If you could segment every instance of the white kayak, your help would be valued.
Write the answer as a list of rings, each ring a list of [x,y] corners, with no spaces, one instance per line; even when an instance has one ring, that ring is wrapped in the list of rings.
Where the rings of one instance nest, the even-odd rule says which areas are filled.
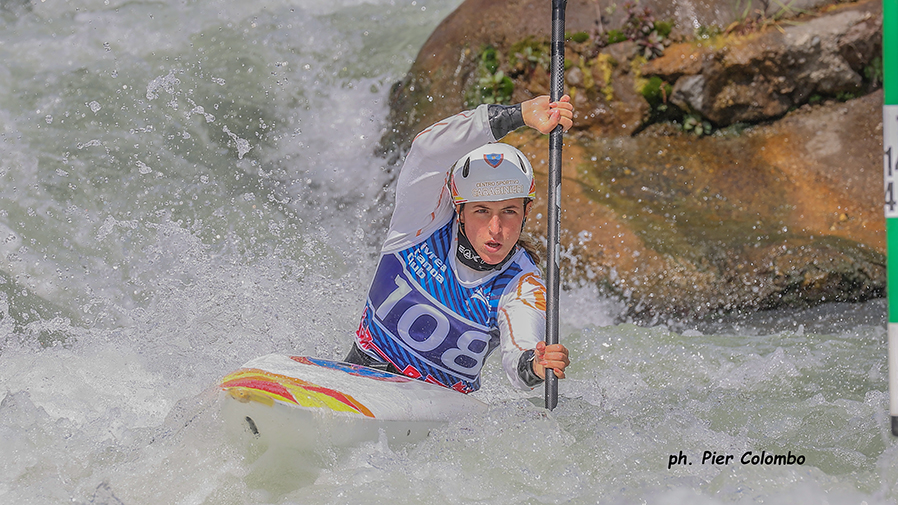
[[[414,442],[422,439],[435,427],[468,414],[486,410],[486,404],[470,396],[437,385],[352,364],[315,358],[273,354],[256,358],[222,379],[220,386],[224,393],[222,412],[228,430],[237,436],[259,441],[268,446],[276,445],[302,450],[351,445],[368,440],[377,440],[382,432],[393,442]]]

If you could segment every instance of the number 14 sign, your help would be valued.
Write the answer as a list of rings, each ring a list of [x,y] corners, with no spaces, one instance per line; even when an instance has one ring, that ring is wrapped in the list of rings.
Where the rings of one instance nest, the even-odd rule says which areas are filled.
[[[883,110],[884,167],[885,197],[884,209],[886,218],[898,218],[898,105],[884,105]]]

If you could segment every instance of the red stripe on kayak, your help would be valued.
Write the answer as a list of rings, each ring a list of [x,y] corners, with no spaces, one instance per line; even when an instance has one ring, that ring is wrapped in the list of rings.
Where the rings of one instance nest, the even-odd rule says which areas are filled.
[[[292,403],[298,403],[294,396],[282,385],[276,381],[253,378],[239,378],[221,384],[221,388],[240,387],[255,389],[277,395]]]

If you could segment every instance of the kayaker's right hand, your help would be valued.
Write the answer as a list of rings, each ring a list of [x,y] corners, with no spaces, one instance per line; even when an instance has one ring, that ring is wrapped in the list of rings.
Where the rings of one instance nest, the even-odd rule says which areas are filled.
[[[549,96],[543,95],[530,100],[526,101],[521,104],[523,120],[526,125],[531,127],[544,134],[548,134],[552,132],[557,125],[561,124],[565,132],[572,127],[573,111],[573,105],[570,101],[570,95],[564,95],[558,102],[550,102]]]
[[[547,345],[542,341],[537,344],[535,351],[535,358],[532,362],[533,372],[540,378],[545,379],[545,368],[552,368],[558,380],[565,377],[564,369],[570,364],[569,357],[569,351],[561,344]]]

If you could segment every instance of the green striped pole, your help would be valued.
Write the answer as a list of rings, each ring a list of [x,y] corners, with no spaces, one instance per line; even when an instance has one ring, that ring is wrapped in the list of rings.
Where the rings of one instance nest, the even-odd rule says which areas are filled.
[[[883,84],[884,88],[883,129],[885,196],[885,207],[887,247],[888,353],[891,429],[893,435],[898,436],[898,267],[892,260],[898,261],[898,204],[896,200],[898,189],[898,0],[883,0]]]

